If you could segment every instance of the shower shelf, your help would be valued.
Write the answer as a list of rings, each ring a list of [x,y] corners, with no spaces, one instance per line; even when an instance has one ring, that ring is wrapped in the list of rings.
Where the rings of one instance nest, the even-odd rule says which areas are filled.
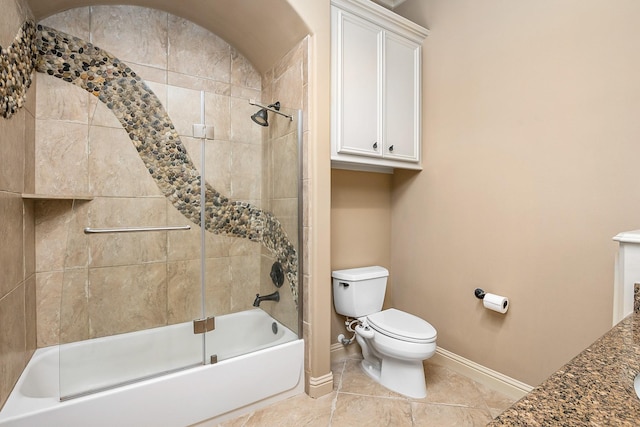
[[[93,196],[85,194],[69,195],[60,195],[42,194],[38,194],[24,193],[20,196],[24,199],[45,200],[84,200],[88,201],[93,200]]]

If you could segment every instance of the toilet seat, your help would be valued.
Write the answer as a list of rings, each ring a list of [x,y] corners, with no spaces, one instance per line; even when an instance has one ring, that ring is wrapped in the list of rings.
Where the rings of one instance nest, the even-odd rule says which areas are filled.
[[[437,332],[433,326],[421,318],[399,310],[392,308],[367,316],[367,322],[370,327],[380,333],[395,339],[409,342],[420,343],[427,343],[434,342],[437,336]]]

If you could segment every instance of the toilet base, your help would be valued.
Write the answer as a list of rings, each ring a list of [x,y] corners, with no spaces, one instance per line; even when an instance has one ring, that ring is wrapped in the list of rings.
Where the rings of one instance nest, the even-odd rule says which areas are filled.
[[[370,362],[365,359],[360,363],[363,370],[368,376],[388,389],[409,397],[418,399],[426,397],[426,385],[424,371],[422,360],[410,361],[388,358],[382,360],[380,364]]]

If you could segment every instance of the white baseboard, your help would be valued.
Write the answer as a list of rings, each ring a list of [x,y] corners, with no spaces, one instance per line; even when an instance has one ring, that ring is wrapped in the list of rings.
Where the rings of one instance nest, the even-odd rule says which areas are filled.
[[[437,365],[445,366],[490,388],[506,395],[514,399],[519,399],[531,391],[533,387],[501,373],[488,368],[442,348],[438,347],[434,356],[429,361]]]
[[[442,348],[438,347],[434,356],[428,360],[429,362],[450,368],[450,369],[484,385],[491,389],[504,394],[516,400],[519,399],[531,391],[533,387],[501,373],[488,368]],[[331,345],[331,360],[334,361],[361,355],[359,346],[353,345],[345,346],[339,343],[335,343]]]

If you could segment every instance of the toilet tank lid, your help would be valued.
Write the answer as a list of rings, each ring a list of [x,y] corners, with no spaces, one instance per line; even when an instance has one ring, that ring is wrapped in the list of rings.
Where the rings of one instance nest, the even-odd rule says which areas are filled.
[[[371,266],[367,267],[364,267],[340,270],[332,271],[332,277],[336,279],[350,281],[358,281],[371,279],[385,277],[389,276],[389,272],[386,268],[379,266]]]

